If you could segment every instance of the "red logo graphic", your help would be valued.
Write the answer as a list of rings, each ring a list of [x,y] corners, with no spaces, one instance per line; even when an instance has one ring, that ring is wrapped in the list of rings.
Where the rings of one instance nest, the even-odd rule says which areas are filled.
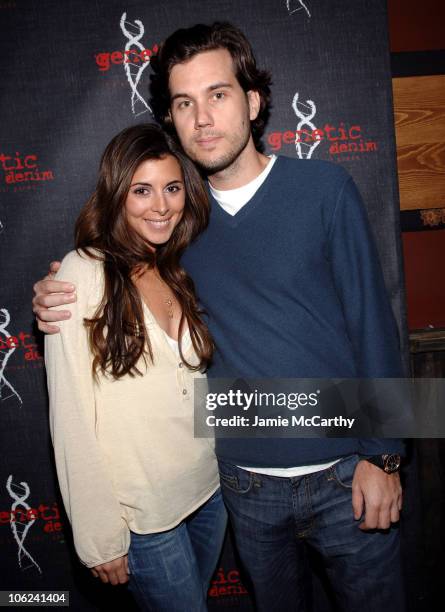
[[[0,351],[4,351],[12,349],[22,349],[23,353],[23,358],[25,362],[35,362],[39,364],[39,368],[43,366],[43,357],[37,347],[34,336],[21,330],[16,336],[12,335],[8,337],[0,338]],[[12,369],[25,366],[12,366],[8,364],[7,369]]]
[[[6,184],[27,183],[29,182],[54,180],[53,172],[50,170],[40,171],[38,165],[38,158],[36,154],[21,155],[17,151],[13,157],[0,152],[0,163],[4,173],[4,180]]]
[[[95,55],[95,58],[99,71],[104,72],[108,71],[112,65],[133,64],[142,64],[149,61],[152,55],[156,54],[159,48],[156,43],[151,49],[143,49],[139,51],[133,49],[121,51],[101,52]]]
[[[236,569],[232,569],[225,572],[223,568],[219,568],[215,579],[211,581],[211,585],[207,596],[214,598],[231,596],[248,595],[248,592],[240,580],[239,571]]]
[[[46,533],[50,533],[60,531],[64,528],[60,518],[58,503],[54,502],[50,505],[40,503],[38,507],[34,508],[21,507],[4,511],[0,511],[0,525],[5,524],[17,523],[24,524],[39,520],[43,521],[42,529]]]
[[[373,152],[377,152],[377,142],[370,140],[366,140],[362,132],[362,127],[359,125],[348,126],[342,121],[338,127],[328,124],[323,127],[312,130],[307,130],[303,129],[294,131],[289,130],[280,132],[273,132],[268,134],[267,141],[271,148],[275,152],[280,151],[284,145],[295,145],[299,143],[311,144],[316,142],[325,141],[328,145],[331,159],[338,161],[357,159],[359,154]]]

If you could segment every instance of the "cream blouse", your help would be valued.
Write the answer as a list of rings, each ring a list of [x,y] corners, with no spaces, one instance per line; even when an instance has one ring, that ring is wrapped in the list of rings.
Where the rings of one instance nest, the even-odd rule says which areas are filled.
[[[60,323],[61,333],[45,337],[45,355],[50,403],[50,427],[60,488],[66,510],[72,526],[77,554],[86,566],[93,567],[124,555],[128,552],[131,531],[138,533],[153,533],[171,529],[206,501],[219,486],[213,440],[193,438],[193,384],[195,378],[202,378],[204,374],[189,371],[181,362],[148,308],[144,305],[145,320],[153,350],[154,362],[145,369],[141,359],[142,376],[126,376],[118,380],[99,374],[98,382],[94,381],[91,369],[92,359],[82,318],[92,316],[102,296],[104,280],[102,263],[72,250],[64,259],[56,278],[67,280],[76,284],[77,302],[57,308],[71,310],[71,318]],[[192,363],[196,360],[191,342],[184,356]]]

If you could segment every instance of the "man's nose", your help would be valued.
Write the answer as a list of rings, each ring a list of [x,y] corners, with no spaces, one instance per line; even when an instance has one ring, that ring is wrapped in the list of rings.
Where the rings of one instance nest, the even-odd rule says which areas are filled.
[[[205,103],[201,102],[202,103],[196,103],[195,108],[195,129],[197,129],[213,125],[213,117],[209,105]]]

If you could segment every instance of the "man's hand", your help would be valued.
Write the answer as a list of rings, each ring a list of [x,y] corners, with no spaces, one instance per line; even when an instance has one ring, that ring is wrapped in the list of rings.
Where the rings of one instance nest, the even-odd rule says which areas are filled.
[[[129,581],[128,575],[130,574],[128,567],[128,554],[106,563],[91,568],[93,575],[100,578],[103,583],[111,583],[112,585],[123,584]]]
[[[402,504],[402,490],[398,472],[387,474],[380,468],[365,460],[361,460],[357,465],[354,474],[352,485],[352,502],[355,520],[361,519],[364,511],[364,520],[358,527],[363,530],[376,529],[388,529],[392,523],[399,521]]]
[[[71,314],[69,311],[49,310],[52,307],[74,302],[76,301],[75,290],[75,286],[69,283],[53,280],[55,273],[60,269],[60,262],[55,261],[50,264],[50,270],[48,274],[43,280],[39,281],[34,285],[33,312],[35,313],[39,330],[45,333],[50,334],[58,333],[60,330],[59,326],[49,325],[48,322],[61,321],[70,318]]]

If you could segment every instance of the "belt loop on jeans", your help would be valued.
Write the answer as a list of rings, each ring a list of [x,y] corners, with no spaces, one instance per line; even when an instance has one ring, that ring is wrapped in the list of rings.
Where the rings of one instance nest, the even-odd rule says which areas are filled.
[[[256,488],[260,488],[262,487],[262,483],[261,474],[255,472],[251,472],[251,476],[253,480],[253,486]]]
[[[337,465],[335,462],[335,464],[329,467],[326,471],[327,480],[329,481],[334,480],[336,479],[335,472],[335,466]]]

